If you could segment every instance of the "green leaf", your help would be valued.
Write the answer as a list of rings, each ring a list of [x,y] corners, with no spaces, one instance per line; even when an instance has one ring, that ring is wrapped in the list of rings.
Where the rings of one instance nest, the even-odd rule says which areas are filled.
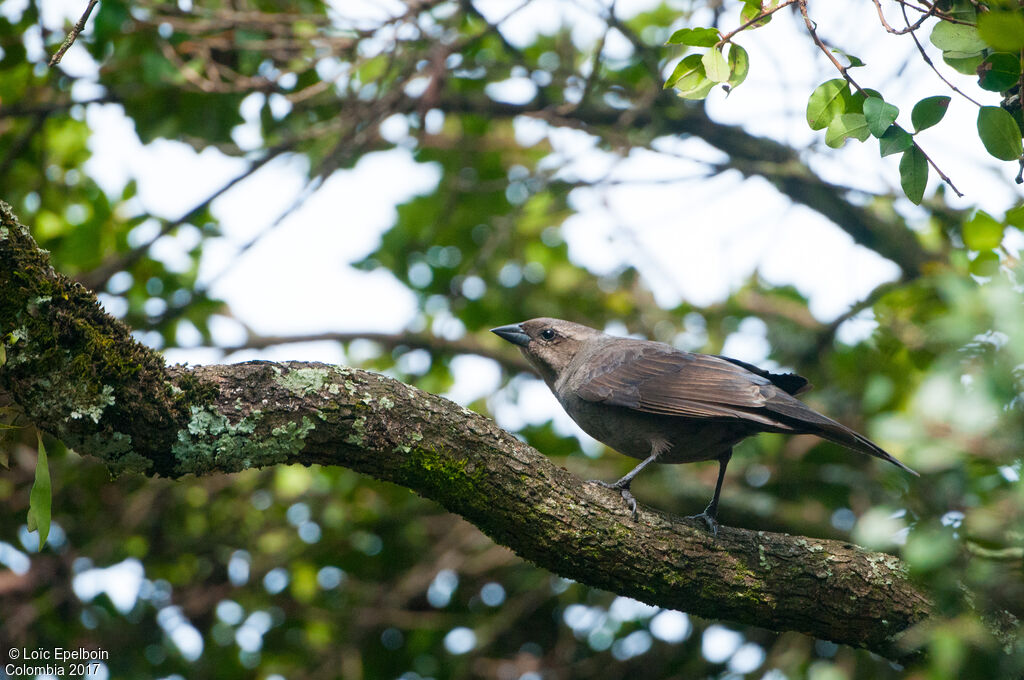
[[[138,192],[137,179],[132,179],[126,183],[121,195],[121,200],[126,201],[136,196]]]
[[[838,78],[827,81],[816,88],[809,98],[806,112],[807,122],[811,129],[816,130],[827,128],[835,117],[848,111],[852,98],[847,81]]]
[[[858,57],[845,52],[837,48],[834,48],[830,51],[846,59],[848,62],[847,68],[865,67],[865,63]]]
[[[694,54],[686,57],[679,63],[666,83],[665,87],[674,87],[678,90],[681,97],[688,99],[704,99],[714,86],[715,82],[707,78],[702,61],[702,55]]]
[[[928,167],[926,158],[917,146],[913,146],[903,154],[899,166],[902,187],[907,197],[916,205],[921,204],[928,177]]]
[[[999,246],[1002,242],[1004,228],[1002,224],[983,211],[979,210],[963,225],[962,234],[964,243],[968,249],[977,251],[992,250]]]
[[[870,133],[877,138],[881,138],[889,128],[895,121],[899,113],[899,109],[895,106],[884,101],[880,98],[874,97],[868,97],[863,104],[863,113],[867,121]]]
[[[980,52],[988,46],[980,36],[978,30],[975,26],[953,23],[945,21],[940,21],[934,28],[930,36],[930,40],[934,46],[946,52],[962,53],[963,56]]]
[[[732,44],[729,51],[728,58],[728,62],[730,74],[727,84],[731,87],[735,87],[741,84],[747,76],[749,71],[749,57],[747,51],[739,45]]]
[[[970,263],[968,269],[970,273],[976,276],[989,277],[995,275],[998,270],[1000,262],[998,255],[994,252],[989,250],[978,253]]]
[[[942,57],[946,64],[958,72],[965,75],[971,76],[976,75],[976,70],[983,60],[983,55],[979,53],[968,57],[957,57],[949,56],[955,53],[943,53]]]
[[[868,123],[864,115],[860,113],[844,113],[834,118],[827,128],[825,139],[826,144],[834,149],[842,146],[847,138],[852,137],[864,142],[870,134]]]
[[[754,19],[763,12],[762,3],[758,0],[745,0],[744,6],[741,10],[740,19],[742,25]],[[768,24],[771,20],[773,16],[769,15],[750,25],[750,29],[758,28]]]
[[[933,96],[920,100],[913,108],[911,114],[911,120],[914,127],[915,131],[919,132],[935,125],[940,122],[946,113],[951,98],[947,96]]]
[[[689,55],[681,60],[674,69],[663,85],[663,89],[673,88],[679,80],[688,75],[699,66],[703,74],[703,66],[701,63],[701,55]]]
[[[883,99],[882,95],[877,91],[870,88],[863,88],[862,91],[854,92],[850,93],[847,112],[852,113],[863,113],[863,105],[867,98],[871,97]]]
[[[679,44],[698,47],[713,47],[721,38],[720,32],[714,28],[697,27],[695,28],[685,28],[675,31],[669,38],[666,44]]]
[[[1006,224],[1019,228],[1024,229],[1024,203],[1021,204],[1007,211],[1005,217]]]
[[[0,341],[0,368],[6,363],[6,348],[2,341]]]
[[[1024,50],[1024,11],[998,11],[994,10],[979,15],[977,21],[977,30],[980,37],[990,46],[998,50],[1010,52]]]
[[[707,77],[711,80],[718,83],[723,83],[728,81],[730,74],[730,69],[722,52],[718,48],[713,48],[703,55],[702,61]]]
[[[42,439],[41,433],[37,432],[37,448],[38,452],[34,483],[30,492],[28,516],[27,521],[29,531],[39,531],[39,550],[41,550],[47,540],[51,522],[51,484],[46,452]]]
[[[1021,131],[1011,115],[1002,108],[994,106],[986,106],[979,110],[977,125],[979,136],[989,154],[1001,160],[1011,161],[1019,159],[1023,152]]]
[[[881,157],[903,152],[910,148],[913,144],[913,140],[910,134],[898,125],[893,125],[879,138],[880,152]]]
[[[1003,52],[998,52],[989,55],[976,70],[979,77],[979,84],[983,89],[996,92],[1000,92],[1010,89],[1019,81],[1021,73],[1021,58],[1019,54],[1015,54]]]

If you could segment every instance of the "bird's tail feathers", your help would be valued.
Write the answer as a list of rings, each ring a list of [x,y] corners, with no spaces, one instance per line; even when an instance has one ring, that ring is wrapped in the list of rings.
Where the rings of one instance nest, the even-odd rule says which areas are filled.
[[[796,399],[782,403],[778,400],[772,403],[772,410],[796,421],[794,425],[805,433],[814,434],[852,450],[882,459],[916,476],[920,476],[919,473],[910,468],[863,435],[815,411]]]
[[[921,475],[897,459],[870,440],[856,432],[837,423],[843,431],[841,436],[829,436],[831,432],[824,436],[829,440],[852,449],[881,459],[891,463],[915,476]]]

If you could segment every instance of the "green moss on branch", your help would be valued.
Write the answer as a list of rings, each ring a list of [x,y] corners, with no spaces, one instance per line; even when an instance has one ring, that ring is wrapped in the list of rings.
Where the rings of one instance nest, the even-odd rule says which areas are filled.
[[[191,409],[211,404],[217,388],[190,377],[170,379],[161,356],[132,338],[126,326],[104,313],[94,294],[53,270],[46,252],[40,249],[6,204],[0,202],[0,338],[8,361],[0,369],[0,388],[13,395],[30,420],[74,448],[102,457],[114,469],[148,470],[164,475],[176,475],[172,446],[180,428],[189,422]]]

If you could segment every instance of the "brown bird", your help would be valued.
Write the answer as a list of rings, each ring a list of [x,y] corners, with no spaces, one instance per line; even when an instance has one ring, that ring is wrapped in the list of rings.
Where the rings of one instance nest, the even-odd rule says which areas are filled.
[[[685,463],[717,459],[720,468],[713,498],[702,514],[691,516],[705,521],[713,535],[717,535],[717,509],[725,471],[736,443],[758,432],[816,435],[858,452],[881,458],[915,475],[918,474],[859,433],[819,413],[793,397],[811,388],[806,378],[793,374],[774,374],[741,361],[720,356],[686,352],[663,343],[612,336],[580,324],[552,318],[540,318],[492,329],[493,333],[518,346],[527,360],[534,366],[571,418],[588,434],[621,453],[643,461],[615,483],[591,480],[621,493],[636,520],[636,501],[628,489],[635,476],[650,463]]]

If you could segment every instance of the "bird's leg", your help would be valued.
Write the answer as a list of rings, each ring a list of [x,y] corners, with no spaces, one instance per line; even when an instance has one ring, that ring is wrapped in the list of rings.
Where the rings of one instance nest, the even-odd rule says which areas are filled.
[[[726,467],[732,455],[732,450],[730,449],[719,458],[719,471],[716,486],[712,500],[707,507],[702,513],[687,517],[694,519],[702,519],[707,523],[709,530],[713,536],[717,536],[718,532],[717,512],[720,493],[723,484]]]
[[[630,485],[635,476],[649,464],[656,461],[660,456],[668,447],[667,442],[661,440],[652,441],[652,451],[650,455],[642,461],[628,473],[614,483],[610,483],[599,480],[589,480],[589,481],[610,489],[618,490],[630,509],[632,521],[636,521],[637,517],[636,501],[629,490]]]

